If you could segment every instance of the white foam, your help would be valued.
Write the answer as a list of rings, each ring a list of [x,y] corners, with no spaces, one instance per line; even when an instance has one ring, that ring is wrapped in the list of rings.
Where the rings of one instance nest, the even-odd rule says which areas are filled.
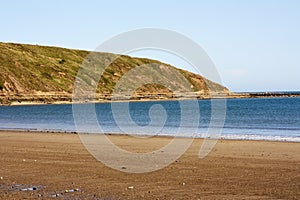
[[[283,136],[273,135],[275,136],[267,135],[259,135],[241,134],[228,134],[224,135],[221,135],[220,139],[238,140],[258,140],[275,141],[283,141],[296,142],[300,142],[300,137]]]

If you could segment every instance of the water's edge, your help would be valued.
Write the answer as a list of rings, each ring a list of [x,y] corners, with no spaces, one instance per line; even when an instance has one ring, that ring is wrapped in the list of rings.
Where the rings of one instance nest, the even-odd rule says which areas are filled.
[[[97,113],[98,126],[101,126],[102,130],[95,132],[106,134],[125,134],[155,136],[167,136],[174,137],[180,126],[181,137],[208,138],[211,119],[211,101],[207,100],[194,100],[193,102],[187,100],[188,107],[187,107],[189,115],[181,119],[181,112],[180,101],[157,101],[129,102],[129,112],[132,119],[138,126],[147,128],[136,132],[136,128],[128,125],[126,120],[121,121],[119,124],[115,122],[115,117],[112,111],[111,103],[101,103],[93,104]],[[228,99],[226,113],[225,124],[221,129],[221,134],[217,139],[223,139],[283,141],[300,142],[300,98],[275,98],[257,99],[253,98],[251,99]],[[86,122],[86,129],[79,129],[75,123],[72,109],[73,105],[68,104],[60,105],[49,104],[51,105],[1,106],[0,107],[0,130],[13,131],[75,133],[84,132],[93,133],[97,128],[90,122],[89,113],[85,114],[81,113],[81,117],[85,118]],[[151,121],[149,115],[149,111],[152,106],[158,104],[162,105],[167,114],[167,119],[161,131],[157,133],[151,132],[151,129],[157,128],[156,123],[149,126]],[[198,101],[201,110],[200,114],[199,125],[196,131],[194,126],[182,126],[182,120],[186,123],[192,121],[196,108],[194,103]],[[123,115],[124,111],[118,112],[117,116]],[[85,105],[92,105],[90,104],[80,104],[85,110]],[[128,130],[124,132],[120,126]],[[122,104],[125,102],[120,102],[117,104]]]

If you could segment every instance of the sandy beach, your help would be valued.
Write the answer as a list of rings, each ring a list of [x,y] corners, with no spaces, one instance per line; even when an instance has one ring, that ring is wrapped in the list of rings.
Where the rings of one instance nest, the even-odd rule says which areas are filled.
[[[247,141],[219,140],[212,152],[205,159],[198,159],[198,153],[203,139],[195,139],[192,145],[181,158],[167,167],[154,172],[142,174],[130,174],[109,168],[90,155],[81,142],[79,136],[75,134],[1,131],[0,136],[1,145],[0,150],[1,155],[0,160],[0,199],[51,199],[55,198],[62,199],[300,199],[300,143],[257,141]],[[154,137],[143,142],[139,139],[128,136],[113,135],[109,136],[113,143],[124,149],[134,152],[147,152],[152,151],[168,143],[171,138]],[[27,187],[35,190],[24,191]]]

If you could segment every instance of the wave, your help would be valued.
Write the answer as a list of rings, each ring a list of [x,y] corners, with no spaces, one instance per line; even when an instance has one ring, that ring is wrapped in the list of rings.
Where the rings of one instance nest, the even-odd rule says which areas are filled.
[[[220,139],[235,140],[256,140],[273,141],[279,141],[296,142],[300,142],[300,137],[294,136],[296,137],[288,136],[283,136],[273,135],[275,136],[268,135],[264,135],[240,134],[227,134],[225,135],[221,135]]]
[[[294,142],[300,142],[300,136],[292,136],[274,135],[270,135],[248,134],[221,134],[221,136],[217,139],[232,140],[250,140],[271,141],[275,141]],[[13,131],[18,131],[39,132],[49,132],[70,133],[75,133],[77,132],[73,130],[51,129],[41,129],[19,128],[10,128],[0,127],[0,130]],[[203,138],[203,139],[207,138],[207,133],[199,133],[195,134],[187,133],[181,133],[181,134],[176,135],[180,137],[197,138]],[[171,137],[175,135],[174,133],[160,133],[156,134],[142,133],[135,133],[131,135],[144,136],[171,136]],[[116,132],[109,132],[109,131],[106,133],[113,134],[124,134],[128,135],[128,133]]]

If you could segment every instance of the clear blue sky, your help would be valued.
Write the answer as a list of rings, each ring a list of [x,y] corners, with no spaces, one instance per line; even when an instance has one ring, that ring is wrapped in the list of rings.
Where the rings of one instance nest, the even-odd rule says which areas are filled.
[[[296,0],[218,0],[193,1],[155,0],[148,1],[136,0],[119,1],[113,0],[98,1],[54,0],[11,0],[1,2],[0,23],[0,41],[59,46],[80,49],[93,50],[102,42],[119,33],[134,29],[148,27],[169,29],[184,34],[202,46],[215,63],[225,85],[233,91],[257,91],[300,90],[300,1]],[[184,68],[180,62],[170,63]]]

